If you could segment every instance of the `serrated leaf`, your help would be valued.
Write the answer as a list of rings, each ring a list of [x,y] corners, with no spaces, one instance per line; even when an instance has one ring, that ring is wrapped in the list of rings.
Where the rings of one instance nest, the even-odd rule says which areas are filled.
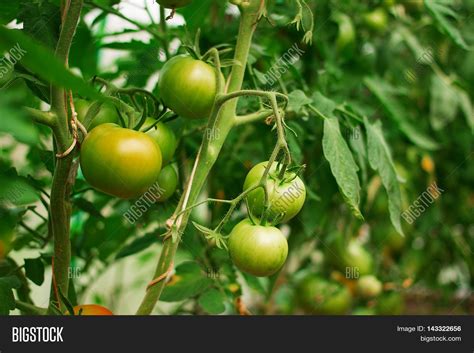
[[[44,264],[40,256],[39,258],[33,259],[26,259],[24,260],[25,264],[25,269],[26,277],[32,281],[34,283],[39,286],[44,282],[44,271],[45,269]]]
[[[358,175],[358,167],[346,142],[342,136],[337,118],[333,116],[329,116],[324,121],[323,151],[326,159],[329,162],[331,171],[347,204],[358,219],[364,219],[359,209],[360,195],[360,185]]]
[[[161,301],[170,302],[181,301],[198,295],[211,286],[213,282],[196,262],[185,262],[176,267],[176,272],[169,283],[166,286],[160,299]]]
[[[460,32],[450,21],[449,17],[456,19],[458,16],[452,9],[448,7],[445,1],[435,0],[425,0],[424,3],[428,11],[435,21],[438,28],[441,32],[449,36],[453,40],[455,44],[466,50],[471,50],[467,44],[462,36]]]
[[[390,91],[394,89],[380,78],[374,77],[367,77],[363,80],[365,84],[373,94],[374,94],[384,107],[390,118],[397,124],[399,128],[410,141],[422,148],[429,150],[434,150],[439,147],[436,142],[426,135],[419,131],[419,128],[413,125],[407,118],[408,114],[405,109],[393,96]]]
[[[14,310],[16,306],[14,297],[13,290],[19,288],[21,284],[17,277],[13,276],[9,276],[7,277],[0,277],[0,315],[8,315],[10,310]]]
[[[393,225],[398,232],[403,235],[400,219],[401,213],[401,195],[399,183],[395,167],[392,159],[390,150],[383,135],[380,121],[378,121],[374,124],[370,124],[366,117],[364,118],[367,135],[368,155],[369,163],[372,169],[377,171],[380,176],[388,197],[390,218]]]
[[[218,290],[214,288],[212,288],[203,293],[199,298],[198,302],[202,309],[208,313],[216,315],[225,312],[225,302],[226,298],[224,294]]]

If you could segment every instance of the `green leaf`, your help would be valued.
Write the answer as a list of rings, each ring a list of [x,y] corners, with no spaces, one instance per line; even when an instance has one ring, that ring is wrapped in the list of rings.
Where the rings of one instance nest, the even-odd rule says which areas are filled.
[[[449,84],[437,75],[433,74],[431,80],[431,84],[430,119],[433,129],[438,130],[442,129],[456,117],[458,110],[458,106],[459,100],[457,91]]]
[[[7,24],[16,18],[18,12],[20,8],[20,1],[16,0],[2,0],[0,3],[0,25],[3,24]]]
[[[166,302],[170,302],[181,301],[198,295],[211,286],[213,282],[196,262],[184,262],[178,266],[171,282],[167,284],[160,299]]]
[[[33,259],[25,259],[25,269],[26,277],[28,278],[34,283],[39,286],[44,282],[44,271],[45,269],[44,264],[40,256],[39,258]]]
[[[0,277],[0,315],[8,315],[10,310],[14,310],[16,306],[15,301],[13,290],[19,288],[21,284],[17,277],[13,276],[6,277]]]
[[[336,180],[344,199],[356,217],[363,220],[363,217],[359,209],[360,195],[360,189],[361,189],[357,172],[359,169],[346,142],[342,136],[337,118],[332,115],[324,120],[323,152],[330,165],[331,171]]]
[[[380,121],[378,121],[374,124],[370,124],[366,118],[364,118],[367,132],[368,155],[369,163],[372,169],[378,171],[387,194],[388,198],[390,218],[393,225],[398,232],[403,235],[400,219],[401,211],[401,193],[396,171],[391,155],[390,150],[383,135]]]
[[[129,244],[125,246],[120,250],[116,256],[116,259],[120,259],[140,252],[146,249],[152,245],[157,243],[159,239],[156,233],[157,232],[153,232],[145,235],[141,237],[135,239]]]
[[[8,171],[8,173],[2,173],[0,176],[0,203],[3,203],[17,205],[23,205],[30,204],[37,201],[39,198],[39,196],[35,189],[23,178],[18,176],[15,171]]]
[[[94,204],[87,200],[82,198],[74,198],[73,201],[74,205],[80,209],[81,210],[95,217],[99,218],[103,218],[103,217],[99,210],[98,211]]]
[[[199,298],[198,302],[202,309],[208,313],[214,315],[222,313],[225,311],[225,302],[226,298],[224,294],[215,288],[211,288],[202,294]]]
[[[383,105],[389,116],[398,126],[408,139],[418,146],[428,150],[434,150],[439,147],[436,142],[426,135],[419,131],[419,127],[414,126],[407,118],[408,114],[404,108],[392,95],[393,88],[380,78],[374,77],[364,79],[364,83]]]
[[[438,28],[441,32],[449,36],[453,40],[455,44],[466,50],[470,50],[470,48],[465,41],[460,32],[456,27],[450,22],[449,17],[457,19],[458,15],[450,8],[446,5],[446,1],[440,0],[425,0],[424,3],[426,8],[435,21]]]
[[[41,78],[45,79],[58,86],[70,89],[77,93],[88,98],[96,100],[104,100],[103,96],[96,91],[79,77],[73,74],[55,57],[53,52],[24,34],[17,30],[11,30],[4,27],[0,26],[0,51],[8,51],[12,48],[17,47],[21,48],[23,55],[21,61],[22,65],[26,67]]]
[[[295,112],[295,113],[299,113],[302,109],[305,106],[312,103],[312,100],[306,96],[304,92],[300,90],[295,90],[288,95],[289,100],[288,109]]]
[[[458,96],[459,104],[461,110],[465,116],[467,123],[471,129],[471,130],[474,134],[474,110],[468,93],[462,89],[458,87],[455,87]]]

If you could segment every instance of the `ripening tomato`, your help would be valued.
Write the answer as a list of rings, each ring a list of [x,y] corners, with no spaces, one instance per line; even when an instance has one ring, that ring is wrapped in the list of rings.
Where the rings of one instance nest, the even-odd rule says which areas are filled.
[[[382,289],[382,284],[375,276],[371,275],[366,275],[360,277],[357,281],[357,290],[358,294],[364,298],[372,298],[377,296],[381,293]]]
[[[148,130],[147,129],[155,123],[155,120],[151,118],[147,118],[143,127],[142,126],[142,130],[146,130],[146,133],[154,139],[158,144],[162,153],[163,165],[166,165],[172,160],[177,147],[177,140],[175,135],[172,129],[165,124],[161,122],[157,124],[152,128]]]
[[[297,287],[297,296],[300,304],[305,310],[315,314],[334,315],[342,315],[347,313],[350,308],[352,299],[350,292],[347,287],[335,282],[330,282],[324,279],[314,275],[309,275],[302,280]]]
[[[205,118],[209,116],[217,93],[217,87],[216,72],[215,68],[201,60],[197,60],[187,55],[180,55],[171,59],[163,66],[159,81],[159,88],[161,97],[166,106],[182,117],[193,119]]]
[[[92,121],[89,127],[85,127],[90,130],[102,124],[109,123],[119,124],[119,115],[114,105],[110,103],[103,103],[98,113]],[[76,99],[74,102],[75,109],[78,115],[78,120],[83,124],[88,111],[92,104],[92,103],[86,100],[82,99]]]
[[[188,5],[194,0],[157,0],[158,3],[162,6],[166,8],[173,9],[183,7]]]
[[[287,222],[298,214],[303,206],[306,196],[306,188],[301,178],[290,172],[285,173],[283,180],[279,180],[279,172],[277,169],[277,163],[274,163],[270,170],[267,181],[269,192],[270,210],[269,208],[268,221],[278,220],[280,222]],[[248,194],[247,198],[250,212],[257,217],[261,217],[265,207],[265,193],[263,188],[258,188]],[[262,162],[253,167],[248,173],[244,183],[244,191],[254,186],[258,185],[263,175],[268,162]]]
[[[74,312],[74,315],[79,316],[109,316],[114,315],[110,310],[102,306],[93,304],[88,304],[84,305],[80,305],[76,306],[73,308]]]
[[[251,220],[247,218],[236,225],[231,232],[229,236],[229,243],[228,243],[230,255],[233,262],[241,271],[257,276],[269,276],[275,273],[282,267],[286,260],[288,252],[288,247],[287,240],[279,229],[274,227],[268,226],[254,225]]]
[[[353,50],[356,37],[356,33],[355,28],[352,21],[350,17],[344,14],[340,13],[340,14],[336,15],[335,19],[339,26],[339,31],[338,36],[336,40],[336,47],[341,51],[346,49]]]
[[[162,158],[159,146],[151,137],[144,133],[120,127],[114,124],[103,124],[93,129],[87,136],[82,144],[80,160],[82,172],[86,180],[95,188],[105,193],[126,199],[140,196],[155,183],[159,176],[162,164]]]
[[[157,185],[157,189],[155,193],[155,198],[157,202],[165,202],[175,193],[178,186],[178,180],[179,180],[177,171],[173,165],[166,165],[161,171],[156,183]]]

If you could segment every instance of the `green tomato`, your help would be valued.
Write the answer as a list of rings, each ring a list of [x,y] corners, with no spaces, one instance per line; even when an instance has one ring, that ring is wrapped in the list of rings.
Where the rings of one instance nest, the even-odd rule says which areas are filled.
[[[402,236],[398,232],[394,230],[390,230],[387,236],[385,243],[390,252],[395,253],[400,253],[404,247],[406,242],[406,237]]]
[[[151,137],[144,133],[122,128],[114,124],[102,124],[91,131],[84,140],[81,149],[80,161],[83,174],[86,180],[95,188],[105,193],[126,199],[138,197],[148,190],[157,180],[161,171],[162,161],[161,152],[158,145]]]
[[[169,60],[162,69],[159,81],[159,88],[161,97],[166,106],[167,106],[177,114],[185,118],[194,119],[205,118],[209,116],[217,93],[217,84],[215,68],[201,60],[196,60],[189,56],[183,55],[179,55]]]
[[[404,310],[404,302],[403,298],[400,293],[396,292],[391,292],[380,296],[377,300],[377,302],[375,307],[377,314],[382,315],[401,315]]]
[[[306,189],[302,179],[292,173],[287,172],[284,177],[282,182],[278,177],[277,163],[274,163],[270,169],[267,181],[269,193],[269,201],[271,206],[268,213],[268,220],[272,221],[277,219],[281,222],[287,222],[298,214],[302,208],[304,204],[306,196]],[[250,212],[257,217],[261,217],[265,207],[265,193],[263,188],[258,188],[248,194],[247,198]],[[243,189],[246,190],[258,185],[263,175],[268,162],[261,162],[252,168],[247,175],[245,180]]]
[[[350,308],[352,299],[348,288],[336,282],[330,282],[317,276],[311,275],[302,280],[297,288],[297,293],[298,299],[301,305],[305,310],[315,314],[334,315],[342,315],[347,313]]]
[[[388,22],[388,17],[386,11],[382,8],[378,8],[364,15],[364,21],[369,28],[377,32],[382,32],[386,29]]]
[[[150,136],[157,142],[160,147],[162,153],[163,161],[163,165],[166,165],[172,160],[177,147],[177,140],[173,130],[163,123],[161,122],[146,132]],[[142,130],[146,130],[154,124],[155,120],[151,118],[147,118],[143,127]]]
[[[371,308],[361,307],[357,307],[359,308],[355,308],[352,312],[352,315],[361,316],[371,316],[376,314],[375,310]]]
[[[158,3],[162,6],[166,8],[173,9],[183,7],[188,5],[194,0],[157,0]]]
[[[178,182],[179,180],[177,171],[173,165],[166,165],[161,171],[159,176],[157,180],[158,190],[155,196],[157,202],[165,202],[175,193],[178,186]]]
[[[356,36],[356,32],[352,21],[348,15],[342,14],[338,14],[335,19],[338,23],[339,27],[339,31],[338,36],[336,42],[336,46],[339,50],[343,50],[347,48],[352,49],[354,45]]]
[[[245,219],[234,227],[230,234],[228,243],[230,255],[233,262],[240,270],[255,276],[269,276],[275,273],[282,267],[286,260],[288,252],[288,247],[287,240],[279,229],[274,227],[268,226],[254,225],[250,219]]]
[[[381,293],[382,289],[382,284],[375,276],[371,275],[366,275],[359,278],[357,282],[357,291],[360,296],[364,298],[372,298],[377,296]]]
[[[85,127],[89,130],[91,130],[100,125],[108,123],[119,124],[119,115],[114,105],[110,103],[103,103],[98,113],[91,123],[89,127]],[[88,111],[92,104],[92,103],[86,100],[82,99],[77,99],[74,103],[76,111],[78,115],[78,120],[83,124]]]
[[[371,273],[373,269],[373,259],[371,255],[362,245],[357,239],[351,239],[347,247],[343,251],[341,255],[344,267],[344,271],[348,268],[352,268],[356,270],[361,276],[366,275]]]

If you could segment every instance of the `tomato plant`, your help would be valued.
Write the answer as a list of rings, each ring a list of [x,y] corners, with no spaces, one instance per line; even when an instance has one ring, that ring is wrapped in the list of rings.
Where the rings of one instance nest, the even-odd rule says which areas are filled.
[[[139,2],[102,0],[34,1],[0,1],[0,315],[13,314],[59,315],[82,303],[108,306],[115,314],[361,314],[472,313],[474,278],[472,210],[474,206],[472,153],[474,81],[473,24],[468,15],[474,12],[471,2],[423,1],[358,1],[304,0],[286,1],[252,0],[207,1],[169,0]]]

